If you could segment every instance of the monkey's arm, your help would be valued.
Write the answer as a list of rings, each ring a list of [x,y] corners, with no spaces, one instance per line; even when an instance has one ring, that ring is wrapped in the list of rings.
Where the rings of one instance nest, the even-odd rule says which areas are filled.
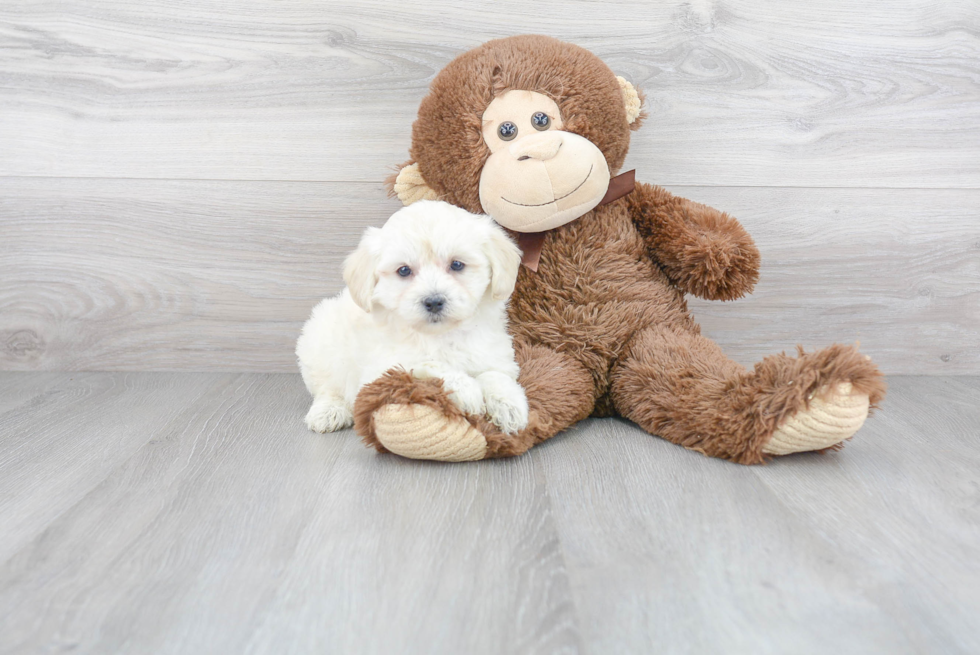
[[[634,191],[626,197],[633,222],[645,241],[651,258],[660,265],[671,281],[682,291],[708,300],[733,300],[749,293],[758,279],[759,253],[752,239],[743,227],[732,217],[715,209],[671,194],[662,188],[650,184],[637,183]]]

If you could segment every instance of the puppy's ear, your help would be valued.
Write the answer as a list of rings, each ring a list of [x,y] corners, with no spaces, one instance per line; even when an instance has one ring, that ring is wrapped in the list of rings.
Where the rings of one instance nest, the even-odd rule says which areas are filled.
[[[343,271],[343,278],[349,289],[350,294],[354,302],[366,312],[370,313],[372,308],[372,296],[378,280],[377,270],[378,260],[375,250],[372,246],[379,229],[370,227],[362,238],[358,248],[345,259]]]
[[[489,225],[489,235],[484,246],[491,270],[491,292],[493,300],[503,300],[510,296],[514,289],[521,261],[521,253],[518,247],[502,229],[495,225]]]

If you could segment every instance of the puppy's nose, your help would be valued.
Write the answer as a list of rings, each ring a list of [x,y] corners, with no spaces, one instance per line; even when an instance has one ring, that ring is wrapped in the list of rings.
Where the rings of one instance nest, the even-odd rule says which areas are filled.
[[[546,132],[525,137],[510,146],[510,152],[520,161],[531,159],[543,161],[548,160],[556,156],[562,145],[562,135],[557,132]]]
[[[445,304],[445,296],[430,296],[425,298],[422,302],[424,306],[429,313],[436,314],[440,313],[443,309]]]

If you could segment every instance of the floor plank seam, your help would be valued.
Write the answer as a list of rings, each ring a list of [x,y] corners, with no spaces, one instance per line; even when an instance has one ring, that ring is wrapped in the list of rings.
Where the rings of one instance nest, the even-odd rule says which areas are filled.
[[[529,454],[534,457],[535,467],[541,472],[543,488],[543,495],[546,505],[548,518],[554,529],[554,537],[558,546],[558,552],[561,562],[561,566],[565,574],[569,590],[569,596],[568,601],[571,605],[572,616],[574,623],[574,629],[577,648],[579,653],[586,653],[583,643],[582,630],[582,614],[576,598],[573,578],[564,543],[556,524],[556,515],[552,501],[550,481],[546,470],[540,464],[540,455],[536,451]]]

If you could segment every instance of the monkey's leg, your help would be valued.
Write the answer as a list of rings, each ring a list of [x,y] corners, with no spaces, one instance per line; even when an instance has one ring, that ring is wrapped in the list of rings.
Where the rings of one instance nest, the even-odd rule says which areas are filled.
[[[586,368],[570,357],[541,346],[532,346],[514,343],[520,370],[519,382],[526,392],[529,406],[528,427],[514,435],[505,434],[485,417],[463,413],[451,402],[438,379],[417,380],[404,371],[389,371],[381,378],[362,388],[355,402],[355,428],[365,441],[381,452],[389,451],[409,458],[448,461],[464,461],[520,455],[534,445],[551,437],[590,414],[594,406],[596,394],[593,378]]]
[[[744,464],[761,463],[765,457],[834,447],[852,436],[862,425],[872,407],[883,397],[885,387],[881,374],[872,362],[849,346],[834,345],[817,352],[791,357],[784,354],[767,357],[750,372],[727,358],[715,342],[694,333],[653,326],[636,334],[612,373],[612,398],[618,412],[652,433],[696,451]]]

